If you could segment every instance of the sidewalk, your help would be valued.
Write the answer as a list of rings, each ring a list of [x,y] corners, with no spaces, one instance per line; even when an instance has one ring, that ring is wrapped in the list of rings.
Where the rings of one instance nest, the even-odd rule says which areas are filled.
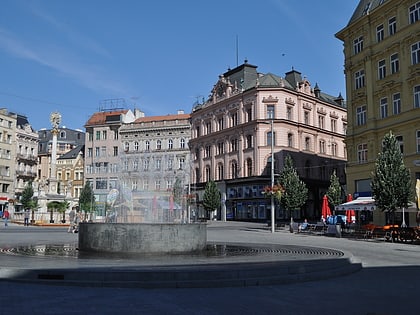
[[[420,283],[420,245],[415,245],[359,240],[302,234],[294,234],[281,230],[272,234],[266,225],[250,223],[222,222],[208,222],[208,241],[221,242],[264,244],[281,244],[318,247],[349,251],[361,260],[364,268],[360,271],[347,276],[323,280],[285,285],[221,288],[179,289],[144,289],[84,288],[68,286],[52,286],[0,281],[1,294],[0,298],[0,313],[29,314],[180,314],[309,314],[368,314],[372,315],[387,314],[418,314],[418,283]],[[77,242],[77,234],[66,233],[66,228],[21,227],[14,226],[6,228],[0,225],[0,244],[13,246],[26,243],[39,244],[62,242]],[[7,255],[1,254],[0,259],[2,263]],[[46,259],[38,259],[41,264]]]

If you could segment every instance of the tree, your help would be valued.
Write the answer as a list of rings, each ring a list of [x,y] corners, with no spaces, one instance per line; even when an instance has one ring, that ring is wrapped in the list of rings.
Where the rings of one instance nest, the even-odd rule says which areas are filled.
[[[86,182],[80,193],[79,200],[79,204],[80,210],[85,212],[85,216],[87,215],[86,214],[94,211],[95,207],[95,199],[92,188],[89,182]]]
[[[70,204],[68,201],[62,201],[64,202],[60,202],[60,204],[59,204],[57,209],[59,213],[61,213],[63,217],[62,218],[62,223],[64,223],[66,222],[65,217],[65,213],[68,208],[69,208]],[[70,223],[71,225],[71,222]]]
[[[22,193],[20,201],[22,204],[24,209],[31,209],[31,222],[34,223],[34,212],[38,207],[38,199],[35,197],[33,197],[34,193],[32,182],[28,182],[25,187]]]
[[[60,209],[61,205],[61,202],[57,201],[52,201],[47,203],[47,208],[50,212],[50,223],[54,223],[53,213],[55,209],[56,210]]]
[[[394,215],[396,210],[402,208],[407,208],[410,200],[414,196],[414,192],[410,177],[410,173],[404,164],[401,150],[398,141],[391,131],[385,135],[382,141],[382,151],[378,153],[378,156],[375,162],[374,170],[372,173],[371,187],[376,206],[382,211],[388,211],[394,224]]]
[[[174,201],[178,204],[182,203],[183,189],[184,191],[181,180],[178,178],[177,178],[174,184],[173,189],[173,193]]]
[[[221,203],[221,195],[214,181],[210,181],[206,184],[203,199],[203,205],[204,209],[210,212],[216,212],[219,207],[220,207]]]
[[[281,199],[281,203],[284,208],[288,211],[290,215],[291,221],[293,220],[292,215],[292,210],[298,210],[306,203],[308,196],[308,190],[305,183],[300,179],[298,174],[293,164],[293,161],[289,154],[285,158],[284,168],[280,175],[279,183],[283,188],[283,193]]]
[[[328,189],[326,194],[328,198],[329,203],[333,206],[333,209],[338,205],[342,203],[342,189],[337,176],[336,177],[336,172],[334,169],[334,171],[330,178],[330,185]]]

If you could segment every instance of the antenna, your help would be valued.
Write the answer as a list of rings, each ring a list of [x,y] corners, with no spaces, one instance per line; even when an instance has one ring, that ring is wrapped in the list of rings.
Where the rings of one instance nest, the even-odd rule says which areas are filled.
[[[236,35],[236,64],[237,68],[239,66],[238,61],[238,48],[239,50],[238,45],[238,35]]]

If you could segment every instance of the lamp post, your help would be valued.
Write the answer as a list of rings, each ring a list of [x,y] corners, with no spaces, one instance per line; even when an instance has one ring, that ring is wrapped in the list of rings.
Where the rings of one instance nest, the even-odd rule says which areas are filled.
[[[275,233],[275,216],[274,197],[273,191],[274,183],[274,142],[273,123],[273,119],[271,119],[271,193],[271,233]]]

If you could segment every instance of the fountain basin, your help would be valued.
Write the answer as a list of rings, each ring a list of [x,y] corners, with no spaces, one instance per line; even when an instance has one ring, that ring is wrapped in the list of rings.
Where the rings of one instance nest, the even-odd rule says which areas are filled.
[[[78,251],[113,253],[146,253],[154,254],[195,252],[204,250],[207,244],[207,232],[206,223],[183,224],[173,223],[81,223],[79,226]]]

